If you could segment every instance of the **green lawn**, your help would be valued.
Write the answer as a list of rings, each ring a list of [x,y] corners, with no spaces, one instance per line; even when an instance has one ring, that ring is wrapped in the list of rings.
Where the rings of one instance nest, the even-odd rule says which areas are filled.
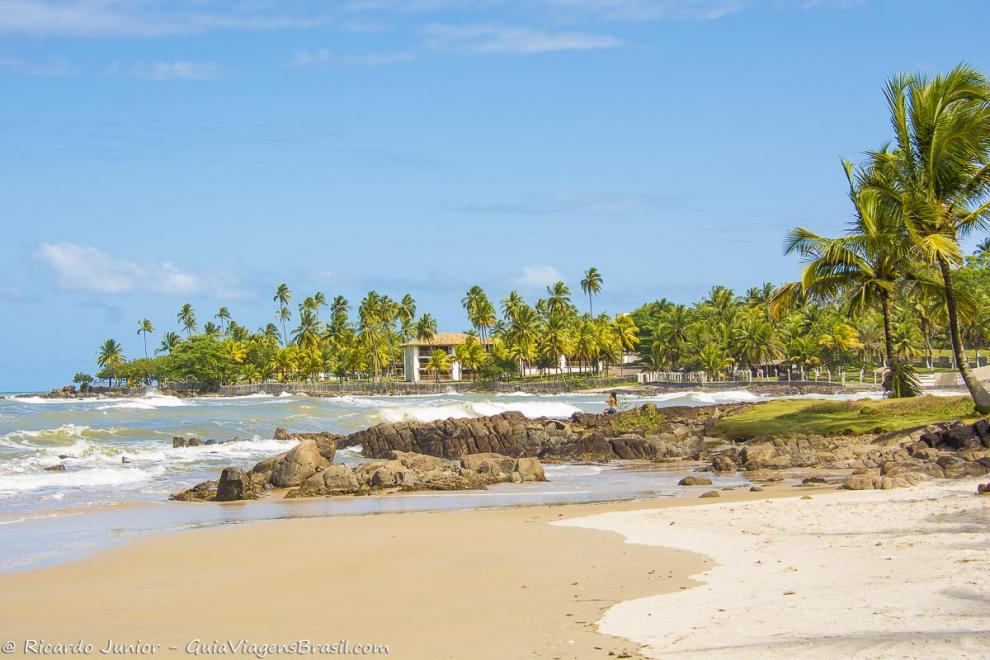
[[[815,434],[828,435],[892,431],[933,423],[961,419],[973,422],[978,416],[969,397],[937,397],[928,396],[912,399],[869,401],[845,401],[779,400],[756,405],[723,419],[716,428],[719,436],[742,439],[764,435],[774,437]]]

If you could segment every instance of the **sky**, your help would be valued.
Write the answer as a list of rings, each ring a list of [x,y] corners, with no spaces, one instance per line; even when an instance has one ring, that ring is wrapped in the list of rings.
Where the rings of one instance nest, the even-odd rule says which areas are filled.
[[[988,69],[985,31],[990,22],[990,3],[979,0],[286,0],[0,0],[0,391],[39,390],[68,382],[76,371],[95,371],[96,348],[109,336],[120,340],[130,358],[144,355],[137,321],[149,317],[160,333],[177,329],[176,312],[188,301],[205,322],[224,304],[238,322],[255,329],[275,320],[274,288],[286,281],[298,300],[318,290],[358,302],[370,288],[397,298],[407,292],[449,332],[469,326],[459,301],[468,287],[480,283],[496,301],[515,288],[534,301],[553,280],[565,279],[581,301],[579,280],[589,265],[601,269],[605,283],[594,309],[616,313],[659,298],[691,303],[718,283],[737,289],[796,278],[799,262],[780,253],[784,231],[798,224],[823,233],[839,233],[851,217],[840,158],[859,159],[891,138],[881,85],[894,72],[945,70],[963,61]]]

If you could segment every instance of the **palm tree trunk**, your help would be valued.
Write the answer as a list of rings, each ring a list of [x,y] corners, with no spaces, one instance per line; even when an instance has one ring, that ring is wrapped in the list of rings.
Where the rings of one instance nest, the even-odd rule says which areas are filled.
[[[990,413],[990,394],[980,381],[973,375],[963,351],[958,321],[957,301],[954,290],[949,263],[940,256],[937,260],[944,282],[949,325],[949,331],[953,354],[959,372],[973,399],[976,410],[982,414]]]
[[[147,351],[147,332],[143,333],[144,347],[145,358],[147,359],[148,356]]]
[[[884,293],[881,297],[881,307],[884,331],[884,339],[885,355],[888,368],[892,369],[894,355],[892,337],[892,330],[890,317],[889,300],[889,296]]]

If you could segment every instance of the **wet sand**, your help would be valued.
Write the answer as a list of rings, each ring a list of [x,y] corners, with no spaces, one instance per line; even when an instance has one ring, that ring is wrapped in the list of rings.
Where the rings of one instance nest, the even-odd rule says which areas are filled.
[[[285,520],[158,535],[78,561],[32,571],[0,575],[0,616],[4,637],[17,641],[42,638],[51,642],[85,640],[99,649],[109,639],[122,642],[141,640],[163,645],[157,655],[183,655],[189,640],[245,640],[260,643],[298,641],[388,644],[391,658],[604,658],[636,654],[637,644],[597,633],[596,623],[608,607],[619,602],[695,586],[690,576],[711,567],[711,559],[692,552],[629,544],[618,533],[549,525],[563,519],[612,512],[709,503],[713,500],[668,500],[464,511],[427,512]],[[723,490],[723,500],[746,500],[771,494]],[[807,489],[779,488],[777,493],[802,494]]]

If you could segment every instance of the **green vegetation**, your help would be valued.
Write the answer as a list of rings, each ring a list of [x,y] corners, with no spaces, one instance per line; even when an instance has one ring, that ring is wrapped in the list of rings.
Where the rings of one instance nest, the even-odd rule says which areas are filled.
[[[968,397],[938,397],[927,396],[911,399],[891,399],[879,401],[839,401],[779,400],[758,404],[723,419],[718,425],[716,431],[721,436],[740,439],[760,436],[781,437],[802,434],[838,435],[901,430],[933,423],[960,419],[973,421],[980,416],[975,410],[972,399]]]
[[[612,421],[612,428],[621,433],[634,433],[642,435],[656,435],[662,432],[667,421],[667,417],[656,409],[649,409],[644,412],[638,409],[618,414]]]

